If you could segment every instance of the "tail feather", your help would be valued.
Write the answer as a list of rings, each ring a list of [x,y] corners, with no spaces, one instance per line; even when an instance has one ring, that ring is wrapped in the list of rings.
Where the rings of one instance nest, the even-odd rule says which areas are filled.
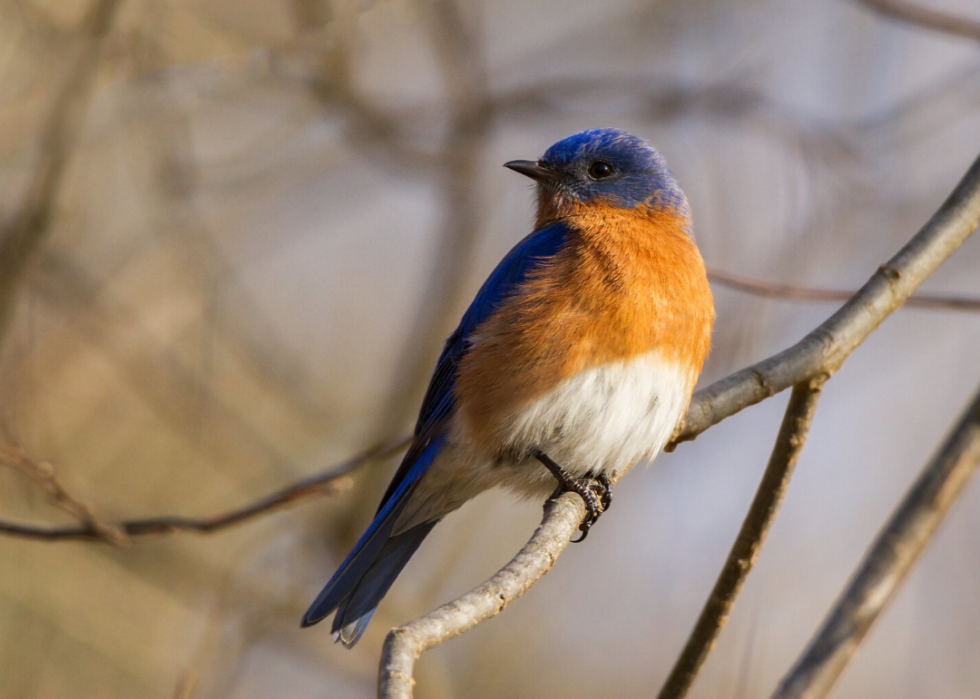
[[[389,539],[397,518],[408,499],[404,499],[383,516],[380,514],[365,533],[331,579],[319,594],[303,617],[301,625],[305,627],[318,623],[336,609],[351,594],[379,557]]]
[[[416,550],[438,521],[434,520],[414,527],[389,539],[385,544],[371,566],[364,574],[353,590],[339,604],[333,623],[333,636],[347,647],[351,647],[359,640],[379,603]]]
[[[319,622],[335,610],[339,610],[333,624],[334,637],[350,647],[356,643],[370,620],[374,610],[397,576],[437,521],[425,522],[392,537],[392,532],[415,487],[443,446],[444,438],[440,437],[424,446],[390,496],[386,497],[377,515],[367,530],[304,615],[301,626],[309,626]]]

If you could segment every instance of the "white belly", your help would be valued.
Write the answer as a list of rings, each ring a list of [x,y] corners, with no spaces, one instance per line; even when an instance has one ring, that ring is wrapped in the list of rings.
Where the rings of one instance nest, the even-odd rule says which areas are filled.
[[[688,405],[695,378],[691,372],[661,358],[656,352],[629,360],[595,367],[566,380],[549,393],[523,405],[510,416],[499,435],[498,453],[528,454],[536,449],[545,453],[575,477],[590,471],[604,473],[615,481],[644,457],[653,457],[663,448]],[[536,459],[502,460],[474,447],[466,435],[464,426],[457,420],[450,429],[450,442],[420,483],[400,521],[398,529],[444,515],[487,488],[501,485],[528,497],[547,495],[557,486],[554,477]]]
[[[631,360],[595,367],[565,381],[554,390],[524,406],[513,416],[507,432],[507,443],[516,450],[524,451],[536,448],[544,452],[573,475],[580,476],[589,471],[603,472],[615,480],[644,457],[653,456],[662,449],[687,407],[693,386],[693,375],[652,353]],[[553,487],[551,476],[542,480]]]

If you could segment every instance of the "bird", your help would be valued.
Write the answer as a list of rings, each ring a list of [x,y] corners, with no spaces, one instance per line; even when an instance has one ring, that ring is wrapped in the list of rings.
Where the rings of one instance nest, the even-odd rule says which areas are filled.
[[[644,140],[618,129],[600,128],[574,134],[555,143],[536,161],[512,160],[504,166],[535,181],[538,205],[532,232],[514,246],[489,275],[442,350],[422,403],[411,443],[368,528],[302,618],[302,627],[313,625],[333,613],[332,637],[350,649],[359,641],[379,603],[421,543],[440,520],[483,491],[501,486],[529,499],[573,491],[582,497],[587,507],[579,542],[611,503],[612,484],[639,461],[652,459],[665,445],[686,411],[709,349],[715,310],[704,263],[694,239],[688,202],[661,154]]]

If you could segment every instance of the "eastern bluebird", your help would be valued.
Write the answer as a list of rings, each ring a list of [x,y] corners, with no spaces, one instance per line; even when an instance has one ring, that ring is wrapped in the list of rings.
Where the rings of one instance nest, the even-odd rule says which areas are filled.
[[[334,611],[333,636],[349,648],[358,641],[383,596],[431,529],[445,516],[481,492],[500,484],[526,497],[542,497],[557,489],[581,494],[588,510],[581,537],[610,503],[610,485],[644,457],[652,458],[664,446],[687,407],[709,348],[714,309],[704,264],[692,237],[688,203],[661,155],[643,140],[618,130],[597,128],[554,143],[539,161],[512,160],[504,166],[537,181],[538,205],[534,231],[512,249],[486,280],[442,351],[421,408],[413,442],[387,490],[372,523],[306,613],[301,623],[312,626]]]

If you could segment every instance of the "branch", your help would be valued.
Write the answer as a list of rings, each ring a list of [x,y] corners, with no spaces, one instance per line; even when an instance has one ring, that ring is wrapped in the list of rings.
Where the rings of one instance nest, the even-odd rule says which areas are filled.
[[[118,526],[107,524],[97,515],[92,507],[69,493],[59,480],[50,462],[37,462],[26,456],[19,448],[11,446],[0,446],[0,463],[14,469],[39,485],[51,501],[55,505],[80,522],[99,539],[115,544],[122,543],[126,535]]]
[[[763,297],[797,301],[824,302],[846,302],[854,296],[854,291],[814,288],[767,282],[752,278],[726,272],[713,268],[708,270],[708,276],[711,281],[734,290]],[[907,299],[904,306],[933,310],[946,310],[970,312],[980,312],[980,298],[940,295],[918,294]]]
[[[774,699],[824,697],[828,694],[885,606],[892,598],[908,572],[980,462],[980,390],[938,452],[922,472],[865,557],[855,575],[817,634],[773,695]]]
[[[794,387],[767,467],[746,517],[720,574],[698,620],[659,695],[659,699],[677,699],[686,696],[728,618],[744,582],[756,561],[769,529],[783,499],[806,439],[823,385],[823,379],[816,379],[806,384],[800,384]]]
[[[83,44],[78,55],[74,56],[69,74],[55,100],[48,122],[44,128],[39,147],[38,161],[33,178],[27,187],[20,206],[0,232],[0,340],[4,334],[13,312],[17,288],[27,267],[49,230],[55,204],[69,154],[76,140],[98,70],[103,42],[108,34],[121,0],[95,0],[82,25]]]
[[[980,219],[980,159],[978,157],[941,207],[912,239],[871,277],[868,282],[833,315],[795,345],[769,358],[718,381],[695,394],[685,418],[675,431],[669,451],[681,442],[690,440],[720,421],[785,389],[823,374],[832,375],[853,351],[889,315],[904,304],[912,294],[975,230]]]
[[[855,0],[860,4],[880,14],[905,23],[932,30],[977,41],[980,41],[980,21],[921,7],[915,4],[901,0]]]
[[[388,634],[383,648],[379,676],[378,699],[407,699],[412,697],[414,683],[413,670],[415,660],[425,651],[463,633],[481,622],[498,614],[512,601],[518,598],[546,574],[566,547],[585,515],[584,503],[579,496],[568,493],[546,503],[543,520],[529,541],[507,565],[482,585],[427,615],[394,629]]]
[[[178,516],[168,516],[124,521],[116,523],[96,525],[96,521],[77,516],[82,522],[81,526],[52,528],[33,527],[0,521],[0,534],[47,541],[68,540],[84,540],[117,543],[131,538],[180,532],[213,533],[259,517],[316,496],[337,494],[349,488],[351,482],[343,477],[365,464],[397,454],[409,444],[410,438],[392,444],[376,448],[355,456],[321,473],[299,481],[243,507],[210,517],[202,518],[189,518]],[[81,506],[87,511],[92,511],[86,505]],[[113,532],[113,536],[106,536],[107,531]]]

